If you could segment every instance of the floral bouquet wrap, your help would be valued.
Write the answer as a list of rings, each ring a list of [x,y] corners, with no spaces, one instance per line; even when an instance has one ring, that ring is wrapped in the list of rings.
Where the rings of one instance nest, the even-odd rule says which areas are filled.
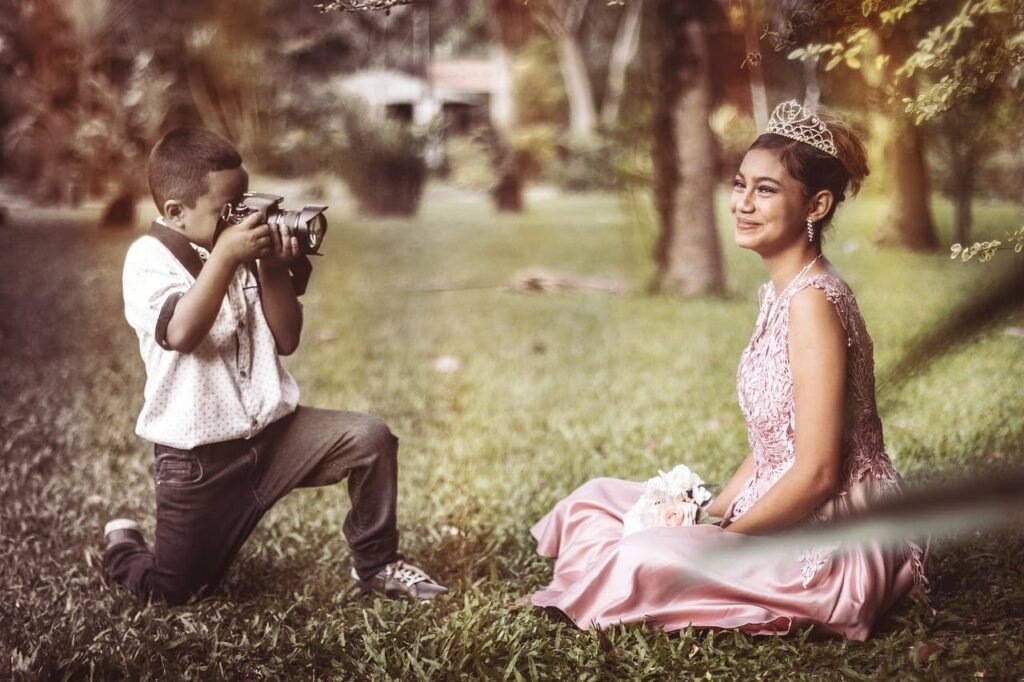
[[[626,513],[623,518],[623,537],[651,527],[677,527],[697,524],[699,520],[702,507],[711,499],[711,494],[707,489],[703,480],[684,465],[678,465],[667,473],[659,470],[659,475],[648,480],[639,499]]]

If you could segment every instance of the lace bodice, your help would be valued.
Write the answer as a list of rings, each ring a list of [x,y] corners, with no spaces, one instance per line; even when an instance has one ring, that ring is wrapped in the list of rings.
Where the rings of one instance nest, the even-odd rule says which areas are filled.
[[[842,483],[838,493],[869,474],[888,486],[899,487],[900,480],[884,450],[882,428],[875,401],[873,345],[852,292],[846,283],[830,272],[802,277],[787,289],[777,302],[771,282],[762,286],[760,292],[760,311],[751,340],[741,356],[737,378],[739,401],[747,423],[749,444],[756,463],[755,473],[741,493],[733,509],[733,519],[741,515],[790,468],[795,458],[795,411],[793,383],[788,351],[790,299],[809,285],[821,289],[835,308],[846,331],[848,341],[846,414],[842,442]]]
[[[835,308],[846,332],[848,345],[845,412],[841,451],[842,463],[840,485],[833,495],[813,513],[814,520],[823,521],[851,510],[848,493],[854,485],[870,476],[873,489],[888,494],[902,489],[902,482],[885,451],[881,423],[876,406],[872,341],[851,290],[843,280],[830,272],[798,278],[777,300],[770,282],[762,286],[760,292],[760,310],[751,341],[742,354],[737,375],[739,401],[747,423],[749,444],[755,461],[755,471],[731,506],[730,520],[734,521],[745,513],[793,464],[795,457],[795,405],[792,374],[788,351],[790,302],[793,296],[809,286],[821,289]],[[808,548],[799,554],[803,583],[806,588],[835,552],[835,544]],[[915,583],[922,594],[927,584],[923,564],[923,550],[915,541],[906,540],[905,555],[912,565]]]

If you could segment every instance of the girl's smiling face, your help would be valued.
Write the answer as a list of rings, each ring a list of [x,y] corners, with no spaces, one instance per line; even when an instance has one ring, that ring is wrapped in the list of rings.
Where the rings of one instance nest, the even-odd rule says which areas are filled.
[[[738,246],[753,250],[763,257],[769,257],[791,246],[798,240],[807,240],[806,220],[816,214],[814,198],[807,195],[805,186],[790,175],[780,161],[776,151],[765,149],[752,149],[746,153],[740,168],[733,180],[730,202],[730,210],[735,219],[735,241]]]

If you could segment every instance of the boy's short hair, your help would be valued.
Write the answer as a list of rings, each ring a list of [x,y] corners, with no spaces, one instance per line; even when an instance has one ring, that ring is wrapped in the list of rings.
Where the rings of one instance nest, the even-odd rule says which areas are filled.
[[[148,180],[151,193],[159,211],[163,214],[165,202],[169,200],[181,201],[190,208],[194,208],[198,199],[208,190],[207,174],[213,171],[226,170],[240,167],[242,163],[241,155],[229,141],[209,130],[197,127],[181,127],[166,133],[156,144],[150,154],[148,162]]]

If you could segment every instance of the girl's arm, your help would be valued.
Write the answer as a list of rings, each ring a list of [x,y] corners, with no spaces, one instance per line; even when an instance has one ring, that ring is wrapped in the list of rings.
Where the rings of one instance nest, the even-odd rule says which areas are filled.
[[[736,470],[730,480],[708,506],[705,510],[710,516],[723,517],[728,509],[728,507],[740,492],[747,481],[754,473],[755,463],[751,452]]]
[[[833,493],[840,479],[840,463],[846,387],[847,337],[837,312],[821,290],[808,286],[792,298],[790,308],[789,355],[794,387],[795,413],[795,461],[789,470],[736,522],[728,526],[726,530],[748,534],[766,534],[801,522]]]

